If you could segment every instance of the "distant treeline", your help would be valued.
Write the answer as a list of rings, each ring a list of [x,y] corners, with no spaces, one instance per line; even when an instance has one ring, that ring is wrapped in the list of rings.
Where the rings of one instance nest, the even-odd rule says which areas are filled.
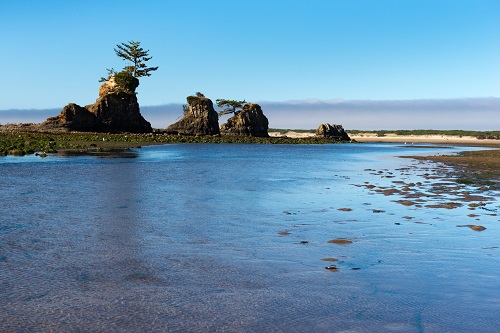
[[[370,133],[375,134],[381,138],[387,134],[394,134],[402,136],[419,135],[436,135],[457,136],[461,137],[465,136],[470,137],[475,137],[479,139],[500,139],[500,131],[480,131],[458,130],[376,130],[372,131],[362,130],[346,130],[350,134],[357,134]]]

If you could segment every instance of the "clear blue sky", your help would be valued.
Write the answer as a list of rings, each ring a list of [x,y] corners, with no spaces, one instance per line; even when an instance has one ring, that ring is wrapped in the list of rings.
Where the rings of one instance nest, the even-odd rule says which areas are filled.
[[[97,96],[99,78],[106,75],[106,68],[120,69],[126,64],[112,51],[116,44],[130,40],[140,41],[153,57],[149,64],[160,68],[150,77],[141,79],[138,98],[141,106],[182,103],[188,95],[200,90],[209,98],[245,99],[252,102],[315,99],[375,100],[438,99],[479,97],[500,97],[500,0],[217,0],[113,1],[1,0],[0,15],[2,79],[0,83],[0,109],[36,109],[61,107],[70,102],[84,105],[93,103]]]

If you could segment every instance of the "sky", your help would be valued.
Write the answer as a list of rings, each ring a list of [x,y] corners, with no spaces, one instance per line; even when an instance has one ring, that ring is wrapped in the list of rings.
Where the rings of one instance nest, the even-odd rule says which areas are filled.
[[[106,68],[120,69],[127,65],[113,51],[117,44],[135,40],[153,57],[147,64],[160,68],[149,77],[141,78],[137,96],[141,106],[173,113],[164,115],[167,120],[176,115],[170,106],[184,103],[187,96],[199,91],[211,98],[242,99],[261,104],[265,113],[283,113],[283,108],[293,105],[294,124],[310,118],[310,113],[329,106],[330,117],[324,123],[346,118],[350,128],[360,128],[361,121],[351,107],[339,108],[338,100],[348,106],[354,103],[365,112],[377,113],[377,120],[386,118],[384,105],[398,105],[402,114],[400,128],[415,126],[410,119],[422,113],[421,101],[432,101],[446,109],[444,103],[469,105],[463,114],[470,116],[463,124],[477,122],[474,112],[491,118],[486,125],[477,124],[475,129],[500,129],[500,14],[500,0],[211,0],[115,1],[1,0],[0,15],[2,79],[0,83],[0,110],[37,110],[61,109],[66,103],[92,104],[98,96],[99,79],[107,74]],[[283,117],[272,116],[271,128],[291,124],[285,112]],[[0,112],[0,123],[5,123],[5,113]],[[446,126],[444,122],[424,126]]]

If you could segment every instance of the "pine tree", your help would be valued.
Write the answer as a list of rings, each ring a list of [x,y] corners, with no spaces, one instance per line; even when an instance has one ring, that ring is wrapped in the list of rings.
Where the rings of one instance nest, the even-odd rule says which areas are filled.
[[[246,102],[245,100],[240,101],[236,100],[217,99],[216,102],[218,106],[219,107],[224,108],[223,110],[219,111],[218,110],[218,114],[219,118],[224,115],[228,114],[235,113],[240,109],[241,109]]]
[[[140,47],[140,42],[132,41],[127,42],[129,43],[124,43],[118,44],[114,51],[116,52],[117,56],[131,62],[133,65],[125,66],[124,70],[132,74],[132,76],[137,78],[144,76],[151,76],[150,71],[156,71],[159,67],[147,67],[145,63],[153,58],[148,56],[149,50],[145,50]]]

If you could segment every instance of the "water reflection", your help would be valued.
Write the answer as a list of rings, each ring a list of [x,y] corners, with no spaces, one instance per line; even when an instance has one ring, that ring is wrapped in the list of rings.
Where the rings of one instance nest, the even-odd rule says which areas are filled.
[[[94,181],[97,185],[95,193],[90,194],[95,196],[95,200],[98,204],[92,223],[96,224],[91,228],[96,231],[94,238],[94,253],[102,262],[103,267],[108,267],[106,274],[108,278],[115,279],[130,277],[145,278],[151,274],[147,270],[148,257],[144,254],[144,238],[143,231],[146,226],[143,214],[148,214],[143,209],[141,203],[143,199],[140,194],[145,192],[142,187],[146,186],[141,175],[142,171],[139,164],[127,159],[128,162],[123,161],[108,164],[106,168],[102,168],[99,173],[93,175]]]
[[[474,212],[487,229],[480,233],[455,226],[468,224],[468,206],[445,210],[419,208],[394,202],[396,194],[386,196],[376,191],[414,182],[424,189],[432,187],[420,174],[432,172],[409,160],[393,157],[416,152],[405,147],[362,144],[358,145],[292,146],[240,145],[172,145],[146,148],[134,153],[136,158],[97,158],[90,156],[9,159],[1,165],[0,208],[0,331],[253,331],[406,331],[493,331],[498,325],[498,298],[500,269],[498,253],[498,203],[488,203],[488,211],[477,208]],[[417,153],[425,154],[438,152],[430,146]],[[332,263],[338,268],[335,273],[324,268]],[[331,239],[347,239],[343,244],[337,244]]]
[[[104,151],[98,150],[84,150],[80,151],[76,150],[62,150],[58,151],[57,155],[61,157],[89,156],[97,157],[102,158],[135,158],[139,157],[139,153],[135,150],[123,149],[108,149]]]

